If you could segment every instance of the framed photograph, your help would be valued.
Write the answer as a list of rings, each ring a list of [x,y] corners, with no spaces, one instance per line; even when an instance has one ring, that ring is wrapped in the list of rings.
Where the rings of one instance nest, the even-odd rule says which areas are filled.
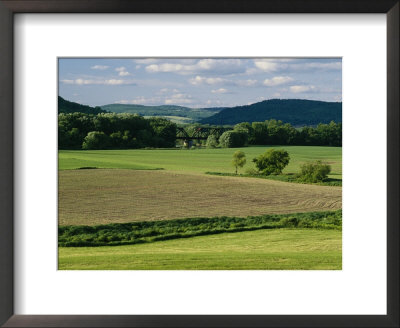
[[[58,58],[58,86],[58,270],[341,270],[342,175],[341,151],[342,147],[342,58],[217,58]]]
[[[70,326],[75,327],[207,326],[324,327],[331,326],[398,327],[399,183],[399,5],[398,1],[307,2],[285,1],[186,4],[181,2],[92,1],[84,4],[71,1],[4,1],[0,1],[1,42],[1,136],[0,323],[6,327]]]

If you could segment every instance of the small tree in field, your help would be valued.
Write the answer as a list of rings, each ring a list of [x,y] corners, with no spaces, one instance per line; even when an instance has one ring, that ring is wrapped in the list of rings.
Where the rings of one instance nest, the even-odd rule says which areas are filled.
[[[253,163],[254,162],[259,172],[266,175],[277,174],[275,175],[281,174],[283,169],[289,164],[290,157],[287,151],[281,149],[280,150],[271,149],[266,152],[253,159]]]
[[[246,163],[245,153],[242,151],[236,151],[233,155],[232,165],[235,167],[235,173],[236,175],[238,171],[238,167],[240,167],[242,168]]]
[[[314,183],[321,182],[326,180],[328,175],[331,171],[331,166],[327,164],[323,164],[320,160],[316,160],[318,161],[306,163],[302,165],[301,166],[301,172],[298,179],[301,181],[306,182],[310,182]]]

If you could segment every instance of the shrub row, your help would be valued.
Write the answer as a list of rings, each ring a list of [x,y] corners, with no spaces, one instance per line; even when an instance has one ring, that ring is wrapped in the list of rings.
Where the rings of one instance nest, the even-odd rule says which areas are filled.
[[[146,221],[127,223],[121,223],[93,226],[78,225],[76,226],[60,226],[58,230],[58,246],[69,247],[98,246],[125,245],[173,239],[230,232],[248,231],[261,229],[294,228],[341,229],[342,223],[342,215],[341,210],[337,211],[317,212],[252,216],[242,218],[238,217],[227,217],[195,218],[180,219],[159,221]]]
[[[276,175],[265,175],[258,173],[258,171],[254,169],[247,169],[245,174],[226,173],[218,172],[214,172],[206,171],[205,174],[221,176],[247,177],[253,178],[257,178],[275,180],[286,182],[305,184],[312,184],[328,186],[342,186],[342,179],[326,178],[325,180],[316,182],[308,181],[301,179],[300,174],[292,174],[292,173]]]

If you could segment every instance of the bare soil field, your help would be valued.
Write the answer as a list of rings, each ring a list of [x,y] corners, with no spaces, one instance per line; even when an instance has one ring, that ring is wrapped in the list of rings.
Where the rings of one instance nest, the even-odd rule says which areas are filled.
[[[91,225],[149,220],[157,220],[196,217],[229,216],[250,216],[274,213],[286,213],[307,212],[340,209],[342,205],[342,187],[335,187],[297,184],[263,179],[224,177],[166,171],[126,170],[120,169],[90,169],[82,170],[59,171],[59,225]]]

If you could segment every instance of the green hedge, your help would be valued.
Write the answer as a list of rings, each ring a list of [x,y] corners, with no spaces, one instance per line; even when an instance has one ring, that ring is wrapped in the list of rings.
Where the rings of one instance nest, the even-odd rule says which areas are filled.
[[[60,226],[58,230],[59,235],[58,242],[59,246],[68,247],[99,246],[124,245],[158,241],[172,239],[231,232],[247,231],[260,229],[297,228],[336,229],[340,230],[342,226],[342,213],[340,209],[339,211],[316,212],[289,214],[263,215],[259,216],[239,217],[229,217],[193,218],[169,220],[157,221],[144,221],[128,223],[120,223],[92,226],[78,225],[80,226]]]

